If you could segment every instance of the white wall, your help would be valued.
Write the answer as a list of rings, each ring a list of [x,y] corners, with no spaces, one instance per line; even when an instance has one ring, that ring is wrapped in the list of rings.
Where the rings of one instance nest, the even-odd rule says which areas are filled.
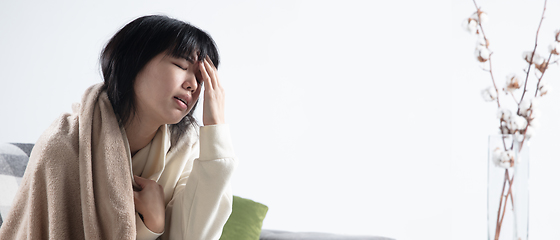
[[[98,1],[91,3],[68,1],[1,1],[0,7],[0,142],[33,142],[61,112],[70,111],[71,103],[79,101],[82,93],[88,86],[101,81],[98,58],[103,45],[123,25],[140,15],[162,13],[190,22],[207,31],[215,38],[222,56],[220,78],[227,90],[227,120],[230,124],[237,153],[241,161],[234,179],[234,193],[266,204],[270,209],[263,228],[297,231],[320,231],[340,233],[381,235],[401,239],[484,239],[486,235],[486,141],[488,134],[496,133],[495,105],[482,102],[479,91],[491,83],[488,74],[480,70],[473,56],[475,38],[461,29],[461,22],[475,10],[471,1],[406,1]],[[559,95],[558,90],[542,102],[543,119],[538,134],[531,143],[531,197],[530,234],[533,239],[558,239],[560,235],[556,228],[560,223],[560,197],[554,189],[560,182],[555,176],[560,166],[555,150],[559,146],[560,120]],[[497,81],[501,84],[510,71],[521,72],[524,66],[520,52],[532,49],[537,24],[542,10],[542,1],[522,0],[478,0],[479,4],[489,13],[491,19],[486,28],[492,44]],[[540,53],[551,42],[553,29],[560,28],[560,2],[550,0],[541,32]],[[557,65],[544,76],[557,90],[560,73]]]

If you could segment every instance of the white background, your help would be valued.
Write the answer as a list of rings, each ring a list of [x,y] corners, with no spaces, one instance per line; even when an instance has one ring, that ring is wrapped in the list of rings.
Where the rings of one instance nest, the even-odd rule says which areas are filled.
[[[486,239],[486,172],[487,136],[497,132],[496,105],[482,101],[480,90],[492,84],[488,73],[481,70],[474,57],[475,37],[461,29],[462,21],[476,10],[471,0],[337,1],[51,1],[30,1],[0,1],[0,142],[34,142],[56,117],[70,109],[71,103],[78,102],[85,88],[101,81],[98,59],[102,47],[117,30],[138,16],[161,13],[190,22],[211,34],[217,43],[221,54],[220,78],[227,92],[227,120],[231,127],[236,152],[241,162],[234,178],[234,194],[266,204],[270,208],[262,228],[295,231],[317,231],[352,234],[380,235],[400,239]],[[560,239],[560,209],[558,148],[560,144],[559,90],[541,100],[543,116],[536,136],[531,143],[530,238],[535,239]],[[496,81],[501,87],[510,71],[522,74],[526,66],[520,53],[533,49],[536,29],[542,12],[543,2],[534,0],[479,0],[478,4],[489,14],[490,20],[485,28],[491,43]],[[538,52],[544,55],[554,30],[560,28],[560,1],[549,1],[545,20],[541,29]],[[554,88],[560,89],[558,66],[554,66],[544,77]]]

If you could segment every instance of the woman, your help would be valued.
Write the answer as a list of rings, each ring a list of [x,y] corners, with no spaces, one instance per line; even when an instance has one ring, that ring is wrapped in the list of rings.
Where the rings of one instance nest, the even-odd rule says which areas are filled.
[[[52,124],[36,143],[10,214],[0,229],[0,239],[155,239],[160,236],[164,239],[219,239],[223,226],[231,213],[232,197],[228,182],[236,162],[224,116],[224,93],[217,75],[219,56],[213,40],[203,31],[186,23],[163,16],[145,16],[132,21],[115,34],[102,52],[101,59],[104,83],[92,86],[84,94],[81,105],[74,107],[75,114],[65,114]],[[199,128],[192,115],[198,99],[204,85],[203,126],[199,129],[200,141],[197,135]]]

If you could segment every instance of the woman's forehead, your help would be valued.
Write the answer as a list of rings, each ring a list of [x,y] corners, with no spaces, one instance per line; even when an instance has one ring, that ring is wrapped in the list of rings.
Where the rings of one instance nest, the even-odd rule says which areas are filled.
[[[188,52],[185,52],[179,56],[173,56],[177,58],[182,58],[190,62],[196,62],[198,60],[200,53],[201,52],[197,49],[190,51],[190,55]]]
[[[183,54],[179,54],[171,52],[169,52],[166,54],[169,58],[170,57],[178,59],[183,59],[190,62],[194,62],[198,61],[199,55],[200,55],[200,51],[198,50],[192,50],[189,56],[188,52],[184,52]]]

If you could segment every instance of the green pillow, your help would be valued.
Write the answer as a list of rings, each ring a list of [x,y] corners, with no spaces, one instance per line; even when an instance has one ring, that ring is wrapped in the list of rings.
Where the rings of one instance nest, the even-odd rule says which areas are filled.
[[[263,221],[268,211],[268,207],[260,203],[247,199],[236,196],[233,196],[233,203],[232,212],[224,227],[220,240],[259,240]]]

